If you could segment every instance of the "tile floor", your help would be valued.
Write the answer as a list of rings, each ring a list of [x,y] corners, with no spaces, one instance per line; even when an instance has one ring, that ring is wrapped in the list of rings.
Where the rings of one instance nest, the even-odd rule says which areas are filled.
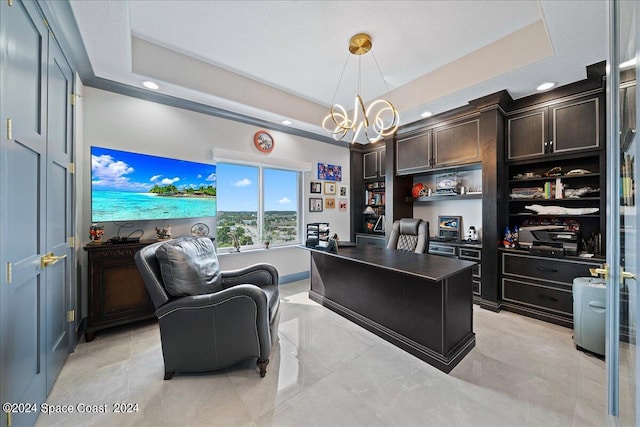
[[[163,381],[163,367],[158,328],[156,324],[146,324],[97,334],[93,342],[79,344],[66,363],[48,399],[48,404],[76,404],[107,405],[107,414],[72,414],[40,415],[37,426],[349,426],[598,426],[606,424],[605,363],[574,349],[571,330],[504,311],[495,313],[474,306],[474,329],[477,335],[477,345],[449,375],[438,370],[308,299],[309,280],[282,285],[279,342],[274,348],[266,377],[261,379],[255,369],[255,361],[248,361],[229,369],[207,374],[192,375],[178,374],[170,381]],[[138,403],[138,413],[111,414],[111,405],[117,402]]]

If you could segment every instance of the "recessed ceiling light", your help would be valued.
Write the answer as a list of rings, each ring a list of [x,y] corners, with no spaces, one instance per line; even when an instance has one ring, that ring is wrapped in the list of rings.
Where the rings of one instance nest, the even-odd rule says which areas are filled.
[[[292,121],[287,119],[283,120],[282,119],[282,124],[287,125],[291,125],[292,123]]]
[[[433,115],[433,113],[429,111],[426,111],[421,114],[421,117],[425,118],[429,117]]]
[[[145,87],[149,89],[155,90],[159,89],[159,85],[152,81],[145,81],[141,84]]]
[[[538,91],[542,91],[547,90],[555,86],[557,84],[554,82],[545,82],[537,87],[536,90]]]

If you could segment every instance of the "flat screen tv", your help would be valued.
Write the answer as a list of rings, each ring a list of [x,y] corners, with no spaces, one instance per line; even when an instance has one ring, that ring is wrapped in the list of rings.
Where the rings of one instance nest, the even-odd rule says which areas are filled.
[[[91,170],[92,222],[132,221],[137,220],[162,220],[186,218],[214,217],[216,213],[216,165],[200,163],[98,147],[91,147]]]

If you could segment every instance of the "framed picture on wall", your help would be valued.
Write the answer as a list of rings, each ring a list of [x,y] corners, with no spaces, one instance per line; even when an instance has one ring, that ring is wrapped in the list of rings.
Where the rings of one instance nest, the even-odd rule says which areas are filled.
[[[318,163],[318,179],[322,180],[337,181],[342,181],[342,170],[341,166],[321,163]]]
[[[339,200],[338,201],[338,209],[341,211],[346,211],[348,206],[347,199],[341,199]]]
[[[325,198],[325,208],[328,209],[335,209],[336,205],[336,199],[334,198]]]
[[[321,193],[322,191],[322,183],[320,182],[310,182],[310,193]]]
[[[309,201],[309,211],[312,212],[322,212],[323,210],[323,199],[321,198],[310,198]]]
[[[348,197],[348,188],[350,188],[346,185],[339,185],[338,188],[338,196],[341,197]]]
[[[336,184],[332,182],[325,182],[324,185],[324,194],[331,195],[335,195],[336,193]]]

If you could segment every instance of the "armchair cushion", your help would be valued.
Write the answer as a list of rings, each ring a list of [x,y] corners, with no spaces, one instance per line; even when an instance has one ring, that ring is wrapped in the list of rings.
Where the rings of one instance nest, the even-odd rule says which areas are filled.
[[[216,292],[222,289],[222,278],[217,257],[213,243],[210,238],[177,238],[160,245],[156,251],[156,258],[159,263],[162,277],[167,293],[174,297],[200,295]]]

